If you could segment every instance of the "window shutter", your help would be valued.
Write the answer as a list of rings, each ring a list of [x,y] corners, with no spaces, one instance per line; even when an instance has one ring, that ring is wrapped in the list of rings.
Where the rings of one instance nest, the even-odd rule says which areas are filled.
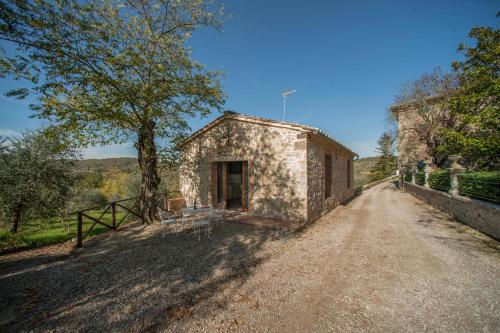
[[[332,191],[332,156],[327,154],[325,156],[324,178],[325,190],[325,199],[331,197]]]
[[[351,162],[350,158],[348,158],[347,163],[347,188],[349,189],[351,186]]]
[[[211,165],[211,170],[210,189],[210,193],[211,203],[212,207],[217,207],[217,162],[212,162]]]

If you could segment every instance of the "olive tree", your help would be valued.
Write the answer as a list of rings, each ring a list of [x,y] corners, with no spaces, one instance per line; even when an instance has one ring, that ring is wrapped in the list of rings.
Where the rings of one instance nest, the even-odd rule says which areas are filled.
[[[22,221],[35,218],[47,218],[59,215],[65,208],[71,198],[71,188],[73,184],[72,166],[76,157],[75,150],[59,144],[48,138],[41,132],[27,132],[21,136],[10,138],[2,141],[0,152],[0,208],[0,218],[11,225],[11,232],[16,233]]]
[[[68,0],[6,1],[0,0],[0,38],[15,45],[15,54],[3,53],[0,59],[0,75],[31,80],[33,87],[8,91],[8,95],[22,98],[31,92],[38,94],[40,103],[32,106],[38,117],[49,120],[52,124],[54,133],[62,133],[82,145],[116,143],[134,140],[141,172],[141,213],[144,223],[153,221],[155,213],[155,198],[160,180],[158,169],[158,150],[170,154],[189,128],[187,118],[206,114],[223,106],[224,98],[219,80],[219,72],[209,71],[191,58],[189,41],[192,33],[199,27],[221,27],[224,7],[212,1],[194,0]]]

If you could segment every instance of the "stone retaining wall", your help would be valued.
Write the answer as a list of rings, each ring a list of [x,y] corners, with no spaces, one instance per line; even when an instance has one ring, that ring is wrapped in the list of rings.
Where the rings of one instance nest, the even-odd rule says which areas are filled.
[[[445,212],[457,220],[494,238],[500,241],[500,206],[490,203],[468,198],[453,196],[449,194],[428,188],[423,187],[412,183],[405,182],[404,187],[405,191],[425,202]]]
[[[370,188],[376,185],[393,180],[395,180],[394,181],[398,179],[398,176],[393,175],[383,179],[369,183],[366,184],[361,186],[363,191]]]

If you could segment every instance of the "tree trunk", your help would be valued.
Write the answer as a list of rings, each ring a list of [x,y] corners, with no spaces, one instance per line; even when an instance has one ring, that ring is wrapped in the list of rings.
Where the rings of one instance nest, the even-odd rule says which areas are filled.
[[[11,233],[16,233],[18,229],[19,224],[21,217],[22,210],[22,206],[20,205],[18,205],[15,210],[15,212],[13,224],[11,229]]]
[[[138,133],[138,140],[136,144],[136,147],[138,151],[138,162],[141,169],[142,176],[140,202],[140,212],[142,219],[142,223],[150,223],[154,222],[156,207],[156,196],[160,179],[157,170],[157,164],[158,162],[156,148],[154,140],[154,123],[151,121],[142,127],[140,133]]]

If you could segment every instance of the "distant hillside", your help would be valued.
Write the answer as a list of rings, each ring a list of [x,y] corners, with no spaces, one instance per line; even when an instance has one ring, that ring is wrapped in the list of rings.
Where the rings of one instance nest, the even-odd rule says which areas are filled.
[[[75,173],[80,175],[86,187],[100,189],[104,186],[103,181],[114,182],[117,184],[115,187],[122,190],[127,187],[136,189],[140,189],[140,172],[138,162],[136,158],[121,157],[121,158],[89,159],[76,161]],[[178,182],[178,174],[177,170],[173,170],[166,168],[159,168],[158,172],[162,181],[160,188],[161,191],[177,191],[179,187]],[[120,175],[116,174],[126,174],[130,176],[120,180]],[[107,174],[113,174],[115,178],[102,177]],[[119,182],[124,180],[128,185]]]
[[[358,160],[354,161],[354,182],[355,186],[359,186],[368,183],[368,178],[370,173],[370,169],[375,165],[378,159],[378,157],[364,157],[366,158],[361,158]]]
[[[112,170],[118,170],[126,173],[130,173],[138,168],[137,159],[135,158],[128,158],[125,157],[121,158],[91,159],[77,161],[76,172],[87,173],[100,173],[102,174]],[[355,186],[366,184],[368,181],[370,170],[377,161],[378,157],[366,157],[358,160],[354,161],[354,182]]]
[[[117,170],[128,173],[138,167],[138,163],[136,158],[131,158],[123,157],[121,158],[92,159],[89,159],[77,161],[76,167],[76,171],[79,172],[90,173],[95,172],[100,173],[104,173],[111,170]]]
[[[377,163],[378,157],[365,157],[358,160],[354,161],[354,182],[355,186],[363,185],[369,182],[370,169]],[[397,163],[397,158],[396,161]]]

